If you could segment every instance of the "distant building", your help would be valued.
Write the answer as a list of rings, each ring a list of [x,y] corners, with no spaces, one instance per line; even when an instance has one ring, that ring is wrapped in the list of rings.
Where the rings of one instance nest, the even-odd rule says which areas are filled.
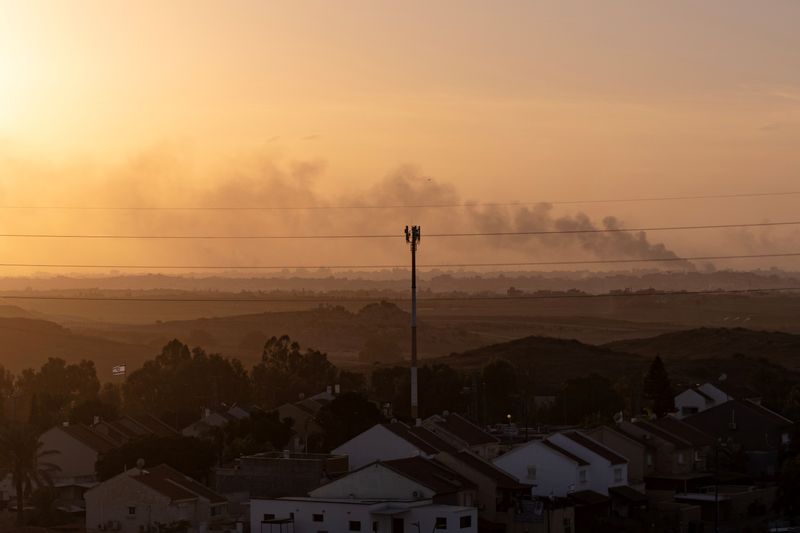
[[[165,464],[147,469],[131,469],[108,480],[87,491],[84,496],[86,504],[86,528],[87,532],[116,531],[123,533],[139,533],[169,526],[178,527],[183,525],[188,533],[198,533],[207,531],[211,525],[227,519],[227,499]]]
[[[112,450],[119,446],[117,442],[99,433],[93,431],[90,427],[81,424],[75,425],[65,424],[53,427],[42,434],[39,439],[43,450],[51,450],[57,452],[48,457],[48,462],[58,467],[52,476],[56,479],[73,478],[95,480],[95,464],[101,454]]]

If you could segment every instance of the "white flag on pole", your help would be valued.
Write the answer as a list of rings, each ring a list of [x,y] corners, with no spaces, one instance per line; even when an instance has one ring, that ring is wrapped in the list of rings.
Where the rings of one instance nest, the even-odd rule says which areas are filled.
[[[122,376],[126,375],[126,364],[122,363],[124,364],[114,366],[112,369],[112,375],[117,376]]]

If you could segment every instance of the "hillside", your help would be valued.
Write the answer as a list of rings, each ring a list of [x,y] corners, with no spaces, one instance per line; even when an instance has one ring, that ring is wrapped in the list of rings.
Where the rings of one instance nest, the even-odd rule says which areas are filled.
[[[614,380],[625,375],[643,372],[649,362],[646,358],[572,340],[534,336],[530,336],[508,342],[495,344],[440,358],[429,362],[444,363],[463,370],[477,370],[493,358],[504,358],[517,365],[532,365],[536,383],[546,389],[559,388],[561,383],[568,379],[594,373],[602,375]]]
[[[339,306],[320,306],[312,310],[262,313],[178,321],[167,321],[154,324],[130,325],[85,326],[80,330],[86,334],[126,343],[139,343],[158,349],[174,337],[192,346],[200,346],[209,351],[240,358],[248,366],[259,360],[265,341],[272,336],[288,335],[303,347],[316,348],[329,354],[333,359],[354,360],[368,338],[376,336],[396,342],[402,353],[408,352],[410,315],[395,305],[383,302],[367,305],[355,312]],[[433,357],[480,346],[489,342],[485,337],[459,328],[443,327],[420,321],[419,339],[422,357]]]
[[[76,334],[56,323],[43,320],[23,318],[0,318],[0,364],[15,373],[25,368],[40,366],[49,357],[59,357],[71,362],[83,359],[89,359],[95,362],[101,380],[109,376],[111,366],[128,361],[140,361],[155,354],[153,350],[144,346],[116,342],[89,336]]]
[[[655,337],[616,341],[603,345],[609,349],[653,357],[660,354],[665,360],[674,359],[701,359],[726,358],[736,355],[742,355],[751,358],[763,358],[790,368],[800,368],[800,335],[774,331],[761,331],[742,328],[699,328],[662,334]]]

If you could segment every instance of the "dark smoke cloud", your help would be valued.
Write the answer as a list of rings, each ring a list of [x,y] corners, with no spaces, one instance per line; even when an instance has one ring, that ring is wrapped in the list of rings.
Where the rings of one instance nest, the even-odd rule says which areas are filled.
[[[325,162],[317,160],[287,162],[261,155],[230,162],[210,175],[195,170],[192,163],[169,149],[155,149],[112,169],[86,165],[43,166],[13,158],[14,179],[0,183],[0,201],[7,204],[166,206],[345,206],[458,204],[474,202],[463,198],[454,184],[440,182],[412,166],[401,167],[365,188],[331,193],[330,181],[325,183]],[[396,233],[399,237],[405,224],[422,224],[424,233],[548,231],[625,227],[613,215],[596,222],[584,213],[558,214],[551,204],[527,206],[475,206],[467,208],[418,209],[348,209],[220,212],[216,211],[72,212],[0,214],[0,223],[16,231],[28,231],[178,234],[279,234]],[[16,260],[29,257],[48,262],[104,262],[255,265],[260,264],[405,264],[407,251],[402,241],[373,240],[365,241],[239,241],[102,242],[79,242],[57,247],[34,242],[15,250]],[[424,240],[421,261],[431,263],[678,257],[663,244],[650,242],[646,234],[621,232],[551,236],[520,236]],[[692,268],[688,262],[670,262],[670,268]],[[0,157],[0,166],[10,159]]]

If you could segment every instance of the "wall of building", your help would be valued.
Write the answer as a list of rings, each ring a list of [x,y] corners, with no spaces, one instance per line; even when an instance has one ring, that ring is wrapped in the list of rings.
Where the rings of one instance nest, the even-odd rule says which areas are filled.
[[[646,463],[646,448],[645,446],[606,426],[602,426],[587,432],[588,436],[604,445],[620,455],[628,459],[627,479],[629,484],[638,484],[642,482],[648,471]]]
[[[47,457],[47,461],[59,467],[59,470],[52,476],[56,478],[95,477],[95,466],[98,456],[97,452],[71,436],[57,426],[52,428],[41,435],[42,450],[52,450],[60,452]]]
[[[611,464],[609,460],[561,434],[555,434],[550,437],[551,441],[566,450],[584,459],[590,463],[588,467],[587,482],[576,484],[576,490],[592,490],[608,496],[608,487],[627,485],[628,475],[628,467],[627,463],[616,465]],[[620,470],[620,477],[616,475],[616,470]]]
[[[343,502],[299,500],[252,500],[251,505],[251,533],[276,533],[281,530],[276,525],[273,529],[267,524],[261,524],[265,514],[271,514],[278,518],[288,518],[293,515],[293,533],[315,533],[322,531],[345,533],[349,531],[349,522],[354,521],[360,522],[362,532],[395,533],[392,527],[392,518],[401,518],[405,524],[402,533],[417,533],[421,531],[433,531],[436,518],[440,516],[447,518],[447,529],[436,529],[437,532],[444,531],[464,533],[477,533],[477,510],[457,507],[438,506],[423,502],[404,511],[399,511],[393,516],[379,512],[387,505],[383,503],[365,504],[358,502]],[[470,516],[471,527],[461,528],[459,517]],[[322,522],[314,521],[314,514],[322,515]]]
[[[417,455],[420,450],[381,425],[377,425],[335,449],[331,453],[337,455],[349,455],[350,470],[354,470],[379,460],[386,460],[403,458]]]
[[[545,496],[553,495],[562,497],[567,495],[571,489],[582,490],[578,481],[578,466],[575,462],[552,450],[540,442],[536,441],[527,444],[508,453],[498,457],[493,461],[495,465],[514,476],[522,482],[535,485],[532,490],[534,495]],[[528,474],[530,465],[536,465],[536,479],[531,479]]]
[[[172,505],[169,498],[130,478],[128,474],[123,474],[109,480],[89,491],[84,496],[86,507],[86,531],[97,532],[106,527],[109,521],[119,523],[119,529],[113,529],[122,533],[140,533],[141,529],[156,523],[167,524],[187,519],[192,525],[192,530],[197,531],[203,523],[207,524],[210,517],[209,505],[195,501]],[[129,507],[135,507],[135,512],[132,516],[129,512]]]

